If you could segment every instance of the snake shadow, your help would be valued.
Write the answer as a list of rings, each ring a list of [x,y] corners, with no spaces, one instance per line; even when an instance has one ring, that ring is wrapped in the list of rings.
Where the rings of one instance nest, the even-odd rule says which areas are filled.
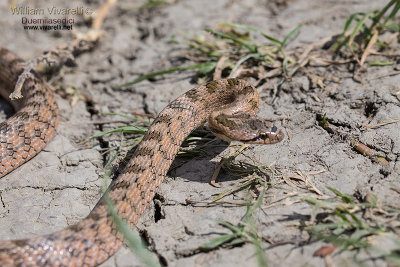
[[[213,138],[213,140],[206,143],[199,143],[190,150],[195,151],[200,155],[191,156],[191,152],[189,150],[188,156],[180,156],[176,157],[169,170],[167,175],[171,177],[180,177],[192,182],[205,183],[209,183],[213,175],[215,169],[219,161],[219,156],[230,144],[215,137],[210,133],[209,137]],[[222,170],[221,170],[217,180],[220,182],[230,180],[231,177]],[[184,142],[183,146],[184,148],[186,144]]]
[[[186,153],[178,153],[177,157],[174,160],[168,171],[167,176],[174,178],[177,177],[183,178],[193,182],[205,183],[209,183],[219,160],[217,156],[221,154],[230,144],[219,139],[212,134],[206,126],[201,126],[193,132],[195,132],[194,137],[198,137],[195,133],[201,131],[201,137],[205,137],[197,141],[184,142],[181,146]],[[113,172],[113,180],[121,173],[135,151],[135,148],[128,152],[124,159],[120,161],[118,166],[116,166]],[[222,169],[218,178],[219,182],[237,179],[231,175],[225,173]]]
[[[11,117],[11,116],[15,114],[15,111],[11,104],[7,102],[4,98],[0,97],[0,113],[2,113],[4,114],[1,114],[0,121],[1,122],[4,120],[6,120]]]

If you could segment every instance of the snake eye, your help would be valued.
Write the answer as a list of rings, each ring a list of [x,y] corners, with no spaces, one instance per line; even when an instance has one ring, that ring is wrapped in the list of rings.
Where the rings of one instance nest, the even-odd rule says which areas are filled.
[[[278,128],[274,125],[271,130],[271,133],[276,133],[278,129],[276,129]]]

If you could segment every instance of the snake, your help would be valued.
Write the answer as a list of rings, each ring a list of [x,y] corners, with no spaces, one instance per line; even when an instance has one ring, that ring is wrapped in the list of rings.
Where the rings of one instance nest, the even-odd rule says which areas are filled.
[[[261,118],[256,115],[260,102],[256,88],[244,79],[228,78],[205,83],[186,92],[167,105],[154,120],[124,168],[111,183],[106,192],[114,205],[119,217],[131,227],[135,225],[148,204],[153,198],[157,189],[162,182],[178,152],[180,145],[192,131],[208,121],[209,127],[214,134],[226,141],[236,140],[251,144],[276,144],[284,138],[283,130],[277,128],[272,121]],[[119,232],[103,195],[88,216],[77,223],[57,232],[26,239],[0,241],[0,266],[96,266],[112,256],[124,243],[123,233]],[[12,171],[39,153],[55,134],[60,116],[52,88],[32,70],[32,75],[25,80],[22,89],[23,98],[11,103],[16,110],[15,114],[0,124],[0,178]],[[23,60],[7,49],[0,47],[0,92],[3,98],[7,99],[23,69]]]

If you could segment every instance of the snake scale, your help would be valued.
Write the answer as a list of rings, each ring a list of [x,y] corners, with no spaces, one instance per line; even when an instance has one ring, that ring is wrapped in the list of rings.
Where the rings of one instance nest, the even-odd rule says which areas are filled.
[[[259,101],[256,89],[246,81],[235,78],[209,82],[191,89],[173,101],[159,114],[150,127],[125,168],[111,184],[108,193],[120,217],[134,227],[148,203],[152,200],[157,189],[163,180],[183,141],[192,131],[208,119],[209,126],[216,135],[226,140],[237,140],[249,143],[270,144],[277,143],[283,139],[283,132],[279,130],[271,123],[256,116]],[[106,260],[118,250],[123,243],[123,235],[116,230],[115,224],[109,214],[103,196],[90,214],[78,223],[55,233],[23,240],[0,241],[0,266],[95,266]],[[24,82],[22,93],[24,97],[12,105],[18,110],[16,114],[0,124],[0,178],[36,155],[50,140],[55,135],[59,117],[58,109],[50,86],[34,74]],[[14,87],[19,75],[23,70],[22,60],[6,49],[0,47],[0,84],[2,97],[6,99]]]

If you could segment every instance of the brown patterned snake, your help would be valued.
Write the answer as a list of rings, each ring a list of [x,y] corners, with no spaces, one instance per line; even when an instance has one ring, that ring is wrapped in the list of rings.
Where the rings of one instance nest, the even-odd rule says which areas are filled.
[[[109,187],[109,196],[114,203],[120,217],[134,226],[157,190],[175,157],[182,142],[189,133],[208,119],[210,127],[216,134],[226,140],[238,140],[249,143],[268,144],[277,143],[283,139],[283,133],[269,122],[256,117],[259,101],[256,89],[247,82],[237,79],[227,79],[205,83],[188,91],[169,104],[156,118],[123,171]],[[58,232],[25,240],[0,241],[0,266],[94,266],[104,261],[116,252],[123,243],[123,237],[116,229],[113,220],[108,214],[107,206],[102,198],[89,215],[81,221]],[[0,178],[37,154],[53,136],[58,122],[58,110],[50,87],[38,77],[32,77],[25,81],[22,92],[25,97],[13,106],[20,110],[6,121],[0,124]],[[0,85],[3,97],[7,99],[22,70],[20,59],[7,50],[0,48]]]

